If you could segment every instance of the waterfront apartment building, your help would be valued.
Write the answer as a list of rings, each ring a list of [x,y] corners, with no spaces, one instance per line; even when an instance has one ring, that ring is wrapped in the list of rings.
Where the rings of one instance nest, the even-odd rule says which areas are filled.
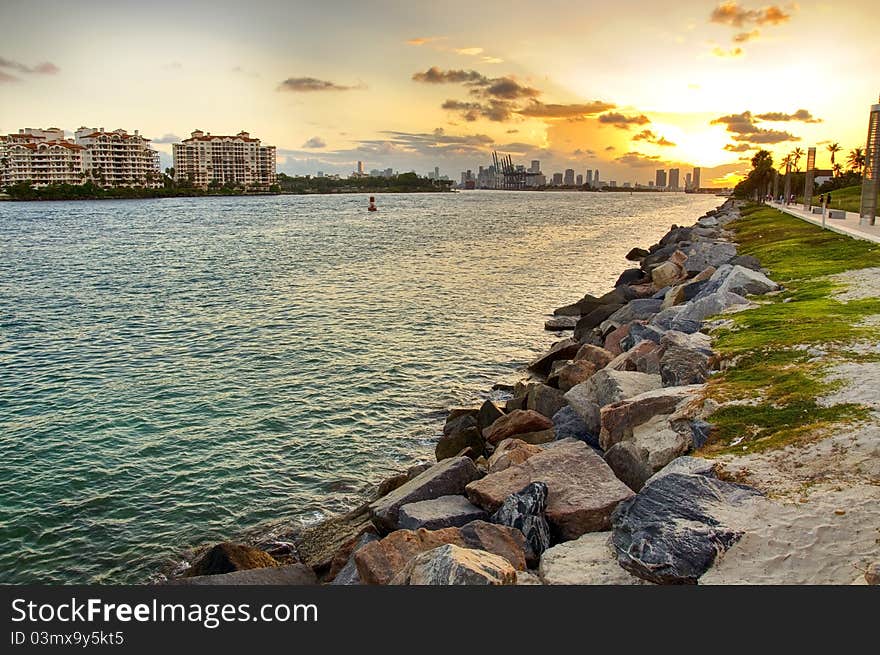
[[[65,139],[63,130],[56,128],[41,129],[25,128],[16,133],[0,137],[0,188],[20,183],[29,183],[36,187],[60,184],[81,184],[84,178],[82,158],[84,148]]]
[[[680,186],[680,169],[675,168],[669,170],[669,174],[668,189],[674,191],[679,190]]]
[[[140,135],[137,129],[130,135],[124,128],[106,132],[103,127],[99,128],[80,127],[75,133],[75,143],[83,147],[83,166],[86,176],[94,183],[104,187],[123,187],[127,186],[156,187],[163,186],[158,152],[149,147],[149,140]]]
[[[565,186],[574,186],[575,182],[575,171],[572,169],[566,169],[564,172],[564,182],[563,182]]]
[[[243,131],[233,136],[209,134],[197,129],[191,133],[191,137],[173,145],[174,175],[177,181],[190,181],[195,187],[206,188],[212,184],[241,186],[251,190],[267,190],[277,182],[275,146],[262,145],[260,140]]]
[[[701,187],[701,167],[694,167],[692,175],[692,188],[698,192]]]

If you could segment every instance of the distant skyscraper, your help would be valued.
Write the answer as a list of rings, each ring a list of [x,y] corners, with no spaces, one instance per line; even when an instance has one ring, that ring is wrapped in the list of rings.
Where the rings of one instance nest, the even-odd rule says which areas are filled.
[[[671,190],[678,190],[680,187],[680,169],[675,168],[669,170],[669,175],[668,188]]]
[[[686,175],[685,188],[686,190],[690,190],[692,185],[692,177],[691,173],[687,173]]]
[[[537,174],[541,172],[540,165],[540,161],[538,160],[532,160],[531,165],[529,169],[529,172]]]
[[[692,180],[692,186],[694,190],[699,190],[701,187],[701,167],[694,167],[693,171]]]
[[[593,171],[591,170],[587,170],[586,173],[586,182],[587,186],[592,186],[593,180]]]
[[[600,182],[599,170],[595,168],[594,172],[593,181],[595,186],[599,186]]]
[[[583,175],[579,174],[576,177],[576,186],[581,187],[579,186],[583,186]]]
[[[666,188],[667,184],[667,175],[666,170],[658,169],[655,174],[655,188],[661,189]]]
[[[357,164],[357,171],[359,175],[363,175],[364,173],[364,166],[362,161],[358,161]]]
[[[435,179],[439,179],[440,177],[439,167],[435,165],[434,170],[434,177]]]
[[[553,182],[552,182],[554,186],[561,186],[563,183],[563,174],[561,173],[554,173],[552,178]]]
[[[566,169],[564,175],[564,185],[569,186],[573,186],[575,182],[575,173],[573,169]]]

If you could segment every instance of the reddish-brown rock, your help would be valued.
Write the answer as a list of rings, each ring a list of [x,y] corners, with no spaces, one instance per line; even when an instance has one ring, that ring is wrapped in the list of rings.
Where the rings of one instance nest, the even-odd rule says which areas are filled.
[[[517,438],[508,438],[499,443],[494,453],[489,457],[488,464],[488,469],[489,473],[501,471],[512,466],[520,464],[530,457],[544,451],[537,445],[527,443]]]
[[[452,544],[465,548],[482,550],[504,557],[516,570],[525,570],[525,538],[519,530],[482,521],[474,521],[461,528],[448,528],[431,531],[423,529],[395,531],[381,540],[367,544],[355,552],[354,558],[361,581],[366,584],[388,584],[417,555],[446,544]]]
[[[616,356],[623,352],[620,344],[621,340],[629,334],[631,325],[630,323],[626,323],[615,329],[606,336],[605,341],[605,349]]]
[[[633,495],[632,491],[617,478],[602,458],[585,443],[573,440],[564,440],[516,465],[468,484],[467,495],[473,503],[493,512],[497,510],[508,496],[519,491],[532,482],[545,482],[549,491],[546,513],[547,520],[561,539],[574,539],[585,533],[610,529],[610,515],[619,502]]]
[[[701,389],[701,384],[692,386],[672,387],[657,389],[602,407],[600,413],[601,429],[599,439],[601,447],[606,451],[620,441],[632,438],[633,428],[648,421],[658,415],[672,413],[681,402],[690,398]]]
[[[597,370],[604,368],[614,357],[614,355],[602,347],[591,344],[585,344],[576,352],[575,361],[588,361],[594,364]]]
[[[559,389],[563,392],[567,391],[576,385],[587,380],[598,370],[596,364],[588,360],[573,360],[557,368],[554,374],[551,378],[551,382],[555,382]]]
[[[494,445],[509,437],[524,433],[540,432],[552,428],[553,424],[551,419],[533,410],[515,410],[499,418],[484,431],[483,435],[486,441]]]

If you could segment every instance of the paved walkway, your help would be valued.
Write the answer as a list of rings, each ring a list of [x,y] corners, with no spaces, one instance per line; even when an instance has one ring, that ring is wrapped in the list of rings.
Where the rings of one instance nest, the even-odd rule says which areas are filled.
[[[855,238],[880,243],[880,216],[874,226],[859,226],[859,214],[854,212],[845,212],[846,219],[832,219],[825,217],[825,228]],[[786,205],[770,201],[769,205],[791,215],[822,227],[822,216],[805,212],[802,204]]]

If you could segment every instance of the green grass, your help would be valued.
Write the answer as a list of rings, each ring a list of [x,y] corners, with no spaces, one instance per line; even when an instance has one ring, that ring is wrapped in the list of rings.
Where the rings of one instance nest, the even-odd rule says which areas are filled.
[[[846,211],[859,213],[861,204],[861,186],[857,185],[838,189],[830,192],[832,197],[831,208],[836,209],[842,209]],[[813,197],[813,206],[820,206],[819,193]],[[880,203],[878,203],[878,211],[875,213],[880,217]],[[798,202],[803,203],[803,197],[799,195]]]
[[[816,400],[834,390],[835,384],[825,379],[829,365],[841,361],[861,361],[860,357],[848,351],[846,344],[876,335],[876,330],[859,325],[865,317],[880,313],[880,298],[870,298],[844,303],[832,297],[837,286],[827,276],[855,269],[880,266],[880,246],[833,233],[769,208],[752,205],[742,211],[742,217],[729,225],[739,244],[739,253],[756,256],[774,279],[785,287],[781,293],[756,299],[761,306],[731,316],[732,326],[716,332],[714,344],[722,359],[736,364],[713,378],[706,389],[708,397],[720,402],[746,399],[750,403],[721,406],[708,420],[716,427],[702,452],[707,455],[761,451],[816,437],[832,425],[867,418],[868,408],[849,404],[822,407]],[[817,358],[816,348],[825,353]]]

